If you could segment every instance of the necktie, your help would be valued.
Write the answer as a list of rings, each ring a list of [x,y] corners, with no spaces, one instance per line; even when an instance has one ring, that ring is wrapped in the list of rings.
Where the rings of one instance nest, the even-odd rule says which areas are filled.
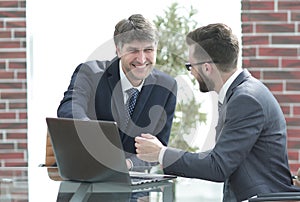
[[[222,103],[218,101],[218,110],[220,116],[221,109],[222,107]]]
[[[216,135],[215,140],[216,142],[219,137],[221,129],[223,125],[222,120],[223,119],[222,114],[222,103],[220,102],[218,102],[218,120],[216,128],[215,126],[216,131]]]
[[[127,114],[128,118],[127,116],[127,123],[132,114],[135,106],[136,102],[139,92],[136,88],[131,88],[126,91],[128,93],[129,97],[125,105],[126,109],[128,113]]]

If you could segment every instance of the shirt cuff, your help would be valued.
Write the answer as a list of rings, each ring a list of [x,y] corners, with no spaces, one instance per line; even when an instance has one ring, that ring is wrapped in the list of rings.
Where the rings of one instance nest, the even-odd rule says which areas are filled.
[[[163,164],[163,160],[164,154],[167,148],[168,147],[162,147],[162,149],[160,151],[159,155],[158,160],[161,165]]]
[[[129,170],[132,170],[133,168],[133,163],[131,159],[127,158],[128,159],[125,159],[129,161],[131,166],[130,166]]]

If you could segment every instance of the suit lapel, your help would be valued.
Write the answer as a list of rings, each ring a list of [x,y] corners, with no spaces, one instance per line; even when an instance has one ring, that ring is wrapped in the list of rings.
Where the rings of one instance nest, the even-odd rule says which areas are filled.
[[[229,100],[237,86],[238,86],[242,83],[251,75],[248,71],[249,70],[243,70],[233,82],[230,86],[228,90],[227,91],[226,96],[220,110],[219,115],[218,123],[216,127],[216,142],[219,137],[224,124],[226,118],[226,114],[227,104]]]
[[[124,122],[124,117],[126,117],[126,113],[124,104],[122,88],[120,80],[119,71],[119,59],[115,58],[110,65],[108,70],[108,83],[110,88],[111,96],[112,109],[112,113],[114,120],[118,123],[119,129],[123,132],[125,131],[126,127],[125,123]],[[123,136],[122,134],[121,137]]]

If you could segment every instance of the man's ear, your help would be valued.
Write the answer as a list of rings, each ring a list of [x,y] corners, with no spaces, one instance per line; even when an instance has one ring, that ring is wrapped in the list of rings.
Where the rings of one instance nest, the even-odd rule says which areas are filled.
[[[211,74],[212,74],[212,65],[208,63],[204,63],[202,66],[202,70],[205,75],[207,76]]]

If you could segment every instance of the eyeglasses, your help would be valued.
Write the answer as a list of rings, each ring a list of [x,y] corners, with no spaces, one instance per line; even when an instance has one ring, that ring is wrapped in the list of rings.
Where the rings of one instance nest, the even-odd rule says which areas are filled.
[[[189,63],[185,63],[185,66],[188,71],[191,71],[192,66],[205,64],[206,63],[218,63],[215,61],[204,61],[206,62],[192,63],[194,64]]]

